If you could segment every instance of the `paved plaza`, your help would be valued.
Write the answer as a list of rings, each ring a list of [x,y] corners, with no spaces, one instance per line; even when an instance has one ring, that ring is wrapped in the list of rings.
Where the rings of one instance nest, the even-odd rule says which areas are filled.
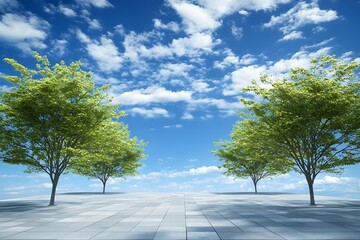
[[[56,200],[56,206],[51,207],[47,206],[49,196],[44,196],[0,201],[0,239],[94,239],[126,239],[183,240],[202,239],[206,240],[231,239],[352,239],[360,239],[360,201],[329,197],[323,197],[317,196],[317,206],[313,207],[308,206],[308,195],[278,194],[222,193],[114,193],[105,195],[92,193],[75,193],[73,194],[58,194]]]

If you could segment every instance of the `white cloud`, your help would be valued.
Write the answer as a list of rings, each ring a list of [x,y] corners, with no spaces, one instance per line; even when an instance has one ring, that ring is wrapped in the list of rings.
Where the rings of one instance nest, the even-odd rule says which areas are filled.
[[[301,31],[293,31],[285,35],[283,35],[285,36],[278,41],[285,41],[297,39],[301,39],[304,38]]]
[[[162,127],[166,129],[173,128],[180,128],[184,127],[180,124],[175,124],[177,125],[166,125]]]
[[[313,33],[315,33],[322,32],[326,30],[325,28],[320,26],[316,26],[316,27],[312,29]]]
[[[162,23],[163,22],[159,19],[155,19],[153,20],[154,22],[154,27],[158,29],[163,29],[170,30],[174,32],[179,32],[180,28],[178,24],[175,22],[170,22],[166,24]]]
[[[280,4],[284,4],[289,2],[292,0],[241,0],[243,1],[235,0],[225,0],[221,1],[215,0],[197,0],[202,6],[210,12],[216,18],[218,18],[229,15],[238,11],[244,13],[244,11],[249,10],[257,11],[262,10],[269,10],[274,9]]]
[[[289,59],[282,59],[276,62],[272,65],[268,66],[268,73],[275,75],[277,77],[281,77],[283,73],[284,74],[289,72],[291,70],[290,69],[298,67],[307,68],[310,66],[310,60],[314,58],[318,58],[323,55],[329,53],[331,49],[330,47],[325,47],[313,52],[309,52],[305,50],[301,50],[292,55],[293,56]]]
[[[215,88],[209,88],[209,84],[201,80],[195,80],[197,81],[193,81],[191,84],[192,89],[196,92],[203,93],[205,93],[213,90]]]
[[[181,63],[177,63],[171,64],[173,63],[166,63],[168,64],[163,64],[159,67],[161,68],[159,72],[159,74],[162,78],[167,79],[170,77],[176,76],[180,76],[187,77],[190,70],[193,69],[193,65],[189,64]]]
[[[89,24],[89,28],[92,29],[98,30],[103,28],[102,27],[102,26],[99,20],[95,19],[91,19],[88,17],[84,17],[88,24]]]
[[[241,9],[243,10],[241,10],[237,12],[241,15],[248,16],[250,13],[248,11]]]
[[[0,92],[3,91],[9,91],[13,88],[11,86],[5,85],[0,85]],[[0,72],[0,77],[6,75],[4,74]]]
[[[59,7],[59,11],[63,14],[68,17],[75,17],[77,15],[75,11],[67,6],[60,4]]]
[[[304,48],[294,54],[288,59],[281,59],[276,62],[270,62],[265,65],[253,65],[242,67],[234,71],[229,75],[225,78],[231,80],[231,85],[227,87],[223,90],[223,95],[234,95],[242,92],[240,89],[251,85],[251,81],[254,80],[258,82],[261,85],[259,81],[261,74],[269,74],[276,78],[286,77],[284,76],[289,73],[290,69],[298,67],[307,68],[310,66],[310,60],[314,58],[318,58],[323,55],[329,53],[331,49],[330,47],[324,47],[314,52],[309,52]],[[265,84],[261,86],[266,87]]]
[[[182,119],[186,120],[190,120],[194,118],[193,115],[187,112],[188,113],[184,113],[182,117]]]
[[[211,15],[207,10],[199,6],[183,1],[174,0],[169,2],[172,6],[182,18],[183,22],[186,27],[186,33],[196,33],[201,32],[207,30],[214,30],[222,24],[216,20]]]
[[[0,26],[0,39],[6,42],[19,48],[25,52],[30,53],[35,49],[43,49],[48,46],[43,42],[47,38],[47,34],[50,28],[50,24],[46,21],[30,13],[20,15],[11,13],[6,13],[1,17]]]
[[[19,2],[16,0],[1,0],[0,3],[0,12],[7,12],[11,10],[19,7]]]
[[[16,191],[25,190],[26,186],[20,186],[16,187],[5,187],[3,190],[7,192],[9,191],[13,192],[11,191]]]
[[[52,50],[50,51],[53,53],[54,53],[59,56],[63,56],[64,55],[67,48],[68,43],[67,40],[63,39],[55,39],[57,40],[52,40],[51,42],[53,46]]]
[[[116,25],[114,28],[114,31],[121,35],[121,36],[125,35],[125,29],[123,25],[122,24],[118,24],[120,25]]]
[[[41,188],[50,189],[52,188],[52,184],[50,183],[44,183],[40,185]]]
[[[274,9],[280,4],[287,3],[291,0],[241,0],[243,1],[235,0],[225,0],[221,1],[217,0],[200,0],[189,2],[177,0],[169,0],[170,4],[176,11],[182,19],[183,24],[187,33],[195,33],[207,31],[207,32],[211,32],[220,27],[222,23],[221,19],[226,16],[237,12],[245,16],[250,14],[247,10],[254,11]],[[232,28],[232,30],[239,39],[241,36],[242,28]]]
[[[229,50],[224,51],[227,55],[221,62],[219,61],[215,61],[214,63],[214,67],[219,69],[223,69],[227,67],[233,66],[237,67],[240,65],[249,65],[253,63],[257,60],[254,55],[250,54],[246,54],[244,55],[240,58],[234,54],[231,50],[227,49]]]
[[[166,117],[168,117],[170,116],[167,110],[162,108],[157,108],[155,107],[151,109],[140,108],[136,107],[129,110],[129,112],[133,115],[140,115],[146,118]]]
[[[294,31],[306,25],[311,24],[318,24],[333,21],[338,19],[337,12],[333,10],[321,10],[318,5],[317,1],[314,1],[310,3],[300,2],[295,6],[289,10],[289,11],[278,16],[272,16],[270,21],[264,24],[264,27],[271,27],[280,26],[280,31],[282,31],[285,36],[289,36],[285,40],[296,39],[301,36],[301,32]]]
[[[344,184],[354,182],[356,182],[356,179],[348,177],[338,177],[326,175],[322,178],[320,178],[315,180],[315,184]]]
[[[124,58],[125,58],[138,65],[144,64],[144,62],[140,62],[145,59],[151,59],[170,58],[174,56],[185,56],[194,58],[199,56],[205,53],[211,53],[214,46],[219,43],[220,39],[213,42],[212,36],[210,34],[202,33],[196,33],[186,37],[174,39],[168,44],[161,44],[157,42],[159,36],[154,32],[138,34],[134,32],[131,32],[125,36],[123,43],[124,49],[125,47]],[[153,44],[150,46],[146,46],[150,44],[149,43]]]
[[[225,89],[223,93],[225,94],[223,95],[231,95],[237,93],[242,92],[242,88],[246,87],[250,85],[252,80],[258,80],[260,77],[260,75],[265,73],[266,71],[266,66],[262,66],[253,65],[240,68],[236,70],[231,73],[231,82],[232,80],[231,90]]]
[[[112,4],[107,0],[76,0],[78,3],[84,6],[88,7],[93,6],[91,7],[101,8],[112,7]]]
[[[121,105],[134,105],[139,104],[160,103],[176,102],[185,101],[190,101],[192,97],[192,93],[187,91],[182,91],[174,92],[161,87],[151,86],[145,89],[139,89],[119,94],[112,92],[114,98],[114,102],[118,103]]]
[[[239,64],[242,65],[249,65],[253,63],[257,60],[254,55],[250,54],[247,54],[243,55],[239,61]]]
[[[216,172],[220,172],[220,169],[216,166],[201,166],[203,167],[194,168],[184,171],[170,171],[152,172],[148,174],[139,175],[131,178],[138,180],[155,179],[163,177],[170,178],[193,176],[204,175]]]
[[[100,41],[92,40],[85,34],[81,30],[77,30],[77,36],[80,41],[85,44],[88,53],[96,62],[101,71],[108,72],[116,71],[121,68],[122,58],[119,53],[117,48],[111,39],[104,36],[101,37]]]
[[[174,39],[171,44],[170,47],[175,54],[179,56],[183,56],[185,55],[190,56],[194,56],[199,55],[200,52],[210,52],[212,51],[212,47],[216,44],[212,40],[212,36],[208,34],[202,33],[196,33],[188,37],[181,38],[177,39]]]
[[[243,29],[242,27],[238,27],[233,23],[231,27],[231,31],[234,37],[238,39],[241,39],[243,35]]]
[[[15,178],[20,176],[17,175],[13,175],[15,174],[10,175],[6,174],[2,174],[1,176],[0,174],[0,178]]]
[[[242,102],[238,100],[234,102],[229,102],[223,99],[205,98],[201,98],[203,99],[198,99],[192,100],[189,104],[190,109],[195,107],[214,106],[216,107],[224,113],[228,115],[233,115],[237,110],[244,109],[244,106]],[[204,119],[212,118],[214,116],[212,115],[207,114]]]

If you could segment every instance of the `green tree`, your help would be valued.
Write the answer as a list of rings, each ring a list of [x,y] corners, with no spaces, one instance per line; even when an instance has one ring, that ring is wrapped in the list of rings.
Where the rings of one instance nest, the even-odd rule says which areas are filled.
[[[285,152],[296,166],[296,170],[305,176],[308,185],[310,197],[310,205],[315,205],[314,189],[313,187],[316,176],[321,172],[341,173],[341,166],[359,163],[359,138],[360,116],[360,83],[354,72],[358,67],[357,62],[345,63],[331,56],[324,55],[319,59],[313,59],[310,69],[298,68],[292,69],[288,78],[272,81],[268,75],[261,76],[262,83],[269,86],[264,88],[253,81],[253,85],[244,90],[253,92],[264,99],[260,102],[243,100],[248,109],[253,112],[261,123],[267,126],[271,133],[269,136],[279,149]]]
[[[81,70],[81,62],[74,62],[67,66],[63,61],[51,67],[46,56],[40,56],[35,52],[35,57],[37,61],[36,70],[29,69],[12,59],[4,59],[7,63],[13,66],[20,76],[4,76],[3,78],[13,84],[12,90],[2,93],[0,99],[0,113],[2,120],[0,150],[1,157],[5,163],[26,165],[28,168],[27,172],[44,172],[49,175],[52,183],[52,188],[50,200],[50,205],[54,205],[56,190],[60,177],[73,162],[74,157],[84,144],[91,140],[93,133],[103,122],[113,118],[115,119],[122,115],[117,106],[109,104],[110,99],[107,95],[107,86],[96,88],[91,73]]]
[[[136,169],[142,165],[138,161],[144,158],[143,151],[144,142],[139,141],[135,138],[130,138],[130,134],[127,127],[121,123],[109,121],[103,124],[94,134],[93,141],[88,142],[84,148],[86,150],[79,152],[78,161],[71,167],[74,173],[101,180],[103,187],[102,193],[105,193],[106,183],[110,177],[124,177],[127,175],[134,175],[137,173]]]
[[[266,127],[261,125],[256,121],[252,119],[244,119],[237,122],[231,134],[232,142],[224,141],[216,143],[214,144],[221,147],[212,153],[225,162],[221,167],[227,170],[223,173],[228,176],[234,176],[240,178],[246,178],[250,177],[253,181],[255,193],[257,193],[257,185],[260,180],[269,177],[283,174],[291,170],[291,162],[287,161],[285,156],[276,148],[274,148],[269,139]]]

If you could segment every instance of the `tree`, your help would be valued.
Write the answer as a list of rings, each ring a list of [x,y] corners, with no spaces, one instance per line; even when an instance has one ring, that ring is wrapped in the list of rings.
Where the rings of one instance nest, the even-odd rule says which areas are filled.
[[[101,123],[110,119],[116,119],[123,114],[118,111],[118,107],[110,104],[110,100],[106,93],[107,86],[96,88],[91,73],[81,70],[81,62],[74,62],[67,66],[63,61],[51,67],[46,56],[40,56],[35,52],[35,57],[38,63],[35,70],[30,70],[12,59],[4,59],[7,63],[13,66],[20,76],[4,76],[3,78],[13,84],[12,90],[2,93],[0,99],[0,113],[2,120],[0,150],[1,157],[5,163],[26,165],[28,168],[27,172],[46,172],[50,177],[52,184],[51,196],[49,205],[54,205],[56,189],[60,177],[73,162],[75,154],[82,149],[83,144],[90,141],[98,127]]]
[[[146,145],[141,140],[140,142],[135,138],[130,138],[130,134],[127,127],[121,123],[108,121],[104,123],[94,134],[93,140],[86,144],[85,148],[86,150],[79,153],[77,162],[71,167],[74,173],[101,180],[103,187],[103,193],[105,193],[106,183],[110,177],[124,177],[127,175],[134,175],[137,173],[136,169],[142,165],[138,161],[144,158],[143,149],[140,147]]]
[[[225,168],[227,170],[223,173],[228,176],[234,176],[240,178],[245,178],[250,177],[252,180],[254,185],[255,193],[257,193],[257,184],[261,179],[286,173],[291,170],[291,164],[281,152],[276,148],[274,148],[267,136],[268,135],[266,127],[261,125],[253,119],[244,119],[237,122],[231,134],[232,142],[224,141],[216,143],[214,144],[221,147],[212,153],[225,162],[221,167]]]
[[[359,96],[360,88],[360,83],[353,71],[358,68],[357,62],[345,63],[330,56],[325,55],[318,59],[313,59],[310,69],[298,68],[292,69],[288,78],[272,81],[268,75],[261,76],[262,83],[268,87],[261,86],[255,82],[244,90],[253,92],[264,99],[260,102],[243,100],[249,110],[254,113],[260,122],[268,127],[271,133],[269,136],[278,148],[285,152],[296,166],[296,170],[305,176],[308,185],[310,197],[310,205],[315,205],[314,191],[313,186],[316,177],[320,172],[341,173],[341,166],[359,163],[359,152],[360,100]]]

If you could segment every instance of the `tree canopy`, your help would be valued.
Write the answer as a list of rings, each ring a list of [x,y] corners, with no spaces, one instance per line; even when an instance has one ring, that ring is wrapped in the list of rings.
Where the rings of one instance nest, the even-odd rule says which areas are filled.
[[[140,148],[145,145],[145,143],[134,138],[130,138],[130,134],[128,128],[123,123],[109,121],[102,124],[94,133],[93,141],[88,142],[84,148],[84,151],[79,152],[77,162],[71,166],[74,173],[101,180],[103,187],[103,193],[105,193],[106,183],[110,177],[120,177],[124,178],[127,175],[134,175],[137,173],[136,169],[142,165],[138,161],[146,157],[143,154],[143,148]]]
[[[36,70],[30,70],[13,59],[4,59],[7,63],[13,66],[20,76],[4,76],[2,77],[13,85],[11,90],[3,92],[0,97],[1,137],[0,147],[1,157],[6,163],[15,164],[20,164],[28,166],[28,172],[46,172],[50,177],[53,186],[49,205],[54,205],[56,188],[61,174],[75,161],[78,154],[87,150],[85,146],[90,142],[94,141],[95,134],[104,123],[112,120],[116,120],[125,113],[118,110],[118,106],[110,104],[111,100],[107,94],[108,86],[96,87],[91,72],[82,71],[80,62],[74,62],[67,66],[63,61],[51,67],[47,57],[34,53],[37,61]]]
[[[231,132],[231,137],[233,141],[222,141],[215,144],[221,147],[212,153],[225,162],[221,167],[227,170],[223,173],[228,176],[234,176],[240,178],[251,178],[254,185],[255,193],[257,193],[257,184],[259,180],[269,177],[283,174],[291,170],[291,162],[286,160],[286,156],[273,145],[268,137],[268,129],[257,121],[249,118],[238,121]]]
[[[254,83],[244,90],[250,93],[254,93],[263,99],[263,101],[243,100],[248,110],[254,114],[259,121],[269,129],[269,139],[291,159],[296,166],[296,170],[305,176],[308,184],[310,196],[310,205],[315,205],[313,185],[317,175],[322,172],[341,173],[342,166],[355,164],[360,161],[359,157],[360,101],[360,82],[354,71],[359,67],[357,62],[345,63],[331,56],[325,55],[318,59],[313,59],[310,68],[296,68],[291,70],[289,77],[275,80],[267,75],[261,77],[262,85]]]

